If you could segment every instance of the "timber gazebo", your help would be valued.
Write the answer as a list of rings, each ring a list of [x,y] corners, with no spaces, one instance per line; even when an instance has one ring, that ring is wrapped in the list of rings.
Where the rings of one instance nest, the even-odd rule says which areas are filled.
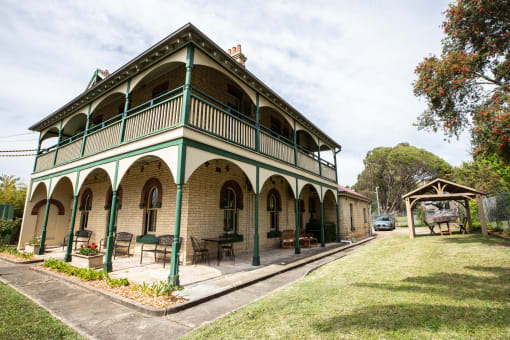
[[[412,211],[413,206],[418,202],[423,201],[455,201],[463,205],[466,210],[468,228],[468,232],[472,230],[472,225],[471,214],[469,204],[469,200],[476,200],[478,209],[482,232],[484,236],[488,236],[485,215],[483,212],[482,198],[486,194],[475,189],[452,182],[441,178],[438,178],[421,187],[402,196],[406,203],[406,211],[411,240],[415,238],[415,229]]]

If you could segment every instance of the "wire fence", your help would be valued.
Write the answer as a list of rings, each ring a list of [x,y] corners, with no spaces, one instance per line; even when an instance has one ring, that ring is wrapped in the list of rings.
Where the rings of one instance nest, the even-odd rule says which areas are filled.
[[[488,226],[493,228],[500,229],[504,230],[510,228],[510,192],[505,192],[494,196],[483,199],[483,204],[484,208],[487,218]]]

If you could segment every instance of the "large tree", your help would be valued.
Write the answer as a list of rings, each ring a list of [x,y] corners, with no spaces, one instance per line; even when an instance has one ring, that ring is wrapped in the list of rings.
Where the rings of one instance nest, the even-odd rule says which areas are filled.
[[[415,95],[426,100],[428,108],[418,119],[416,124],[418,128],[435,131],[442,130],[448,138],[457,137],[465,130],[471,131],[474,157],[483,157],[495,155],[508,165],[510,161],[510,0],[457,0],[444,12],[445,20],[442,24],[444,35],[442,42],[442,55],[426,57],[417,67],[415,71],[419,78],[413,84]]]
[[[365,168],[358,178],[357,182],[354,187],[355,190],[370,197],[375,201],[375,191],[378,186],[379,200],[382,213],[388,214],[392,214],[399,210],[402,200],[402,195],[418,187],[423,181],[443,176],[451,171],[451,166],[445,161],[439,157],[425,150],[414,147],[406,143],[401,143],[394,147],[379,147],[369,151],[364,161]]]
[[[15,217],[21,218],[23,214],[24,207],[26,195],[26,185],[20,183],[20,179],[12,175],[0,175],[0,203],[6,204],[14,204],[14,213]]]

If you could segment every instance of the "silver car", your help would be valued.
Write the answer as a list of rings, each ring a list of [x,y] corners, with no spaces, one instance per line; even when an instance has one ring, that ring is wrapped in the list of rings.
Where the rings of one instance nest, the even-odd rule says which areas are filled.
[[[380,216],[378,217],[377,217],[374,223],[374,229],[375,231],[384,230],[391,230],[395,229],[395,224],[393,220],[390,216]]]

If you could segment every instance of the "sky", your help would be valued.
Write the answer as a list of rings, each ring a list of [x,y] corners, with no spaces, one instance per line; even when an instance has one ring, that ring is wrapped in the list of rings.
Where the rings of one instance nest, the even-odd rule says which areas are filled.
[[[112,72],[186,23],[191,22],[225,50],[240,43],[247,58],[247,68],[332,138],[342,145],[342,152],[338,154],[339,183],[352,186],[363,169],[363,160],[369,150],[381,146],[394,146],[402,142],[431,151],[455,166],[470,159],[468,135],[464,135],[458,140],[447,142],[442,134],[419,131],[412,125],[427,105],[412,94],[412,83],[416,78],[414,70],[419,61],[432,54],[440,54],[442,12],[447,8],[448,1],[250,1],[143,1],[112,1],[16,1],[2,0],[0,28],[0,68],[3,80],[0,84],[0,150],[33,149],[37,147],[37,134],[28,131],[28,127],[62,106],[83,91],[96,68],[108,69]],[[0,157],[0,174],[13,174],[28,182],[33,168],[34,157]]]

